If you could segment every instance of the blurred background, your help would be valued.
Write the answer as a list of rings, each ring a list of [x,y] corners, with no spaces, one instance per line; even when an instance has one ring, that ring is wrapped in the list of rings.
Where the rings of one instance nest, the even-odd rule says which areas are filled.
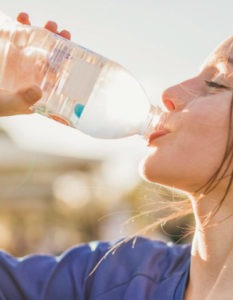
[[[59,254],[68,247],[92,240],[114,240],[133,233],[156,220],[162,213],[148,213],[157,209],[157,199],[173,196],[172,192],[162,187],[143,182],[138,173],[138,163],[147,151],[146,144],[139,136],[135,136],[114,141],[94,139],[77,131],[35,114],[28,116],[17,116],[0,119],[0,247],[18,256],[25,255],[31,252],[39,252]],[[65,28],[71,31],[73,41],[117,61],[131,71],[144,87],[151,102],[155,105],[160,103],[160,95],[165,88],[182,80],[194,76],[210,51],[221,41],[232,34],[232,4],[227,1],[201,0],[192,1],[136,0],[68,0],[60,2],[53,0],[8,0],[1,4],[0,9],[14,19],[18,12],[25,11],[29,13],[34,25],[43,26],[47,20],[55,20],[59,25],[60,30]],[[190,240],[181,238],[182,228],[192,223],[190,217],[168,225],[150,233],[153,238],[183,242]]]

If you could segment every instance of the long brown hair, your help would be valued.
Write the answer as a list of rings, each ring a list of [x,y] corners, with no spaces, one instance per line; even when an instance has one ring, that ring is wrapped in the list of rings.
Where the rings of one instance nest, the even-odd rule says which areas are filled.
[[[230,104],[229,114],[228,131],[228,135],[224,154],[221,162],[219,166],[215,172],[209,179],[206,183],[205,183],[197,190],[194,192],[197,193],[201,192],[205,195],[209,193],[215,189],[219,184],[222,180],[228,177],[228,182],[225,190],[223,195],[221,199],[214,209],[211,213],[211,216],[214,216],[218,211],[221,207],[229,192],[233,182],[233,173],[231,169],[230,175],[227,175],[228,172],[231,167],[232,169],[233,153],[233,126],[232,122],[233,118],[233,93],[232,96]]]

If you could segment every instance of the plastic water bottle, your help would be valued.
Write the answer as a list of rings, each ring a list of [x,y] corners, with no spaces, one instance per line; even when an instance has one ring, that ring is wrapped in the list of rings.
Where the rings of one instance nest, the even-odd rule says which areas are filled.
[[[33,111],[75,128],[93,137],[113,139],[138,134],[147,137],[156,124],[160,113],[160,109],[151,105],[141,85],[130,73],[119,64],[59,36],[45,29],[21,24],[0,13],[0,88],[15,90],[33,83],[38,84],[43,92],[43,97],[32,107]]]

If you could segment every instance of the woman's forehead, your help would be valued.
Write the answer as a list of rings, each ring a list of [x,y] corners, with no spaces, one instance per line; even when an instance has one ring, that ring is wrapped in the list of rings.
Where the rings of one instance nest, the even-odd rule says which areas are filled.
[[[228,60],[231,59],[233,60],[233,36],[230,37],[224,41],[217,47],[213,53],[214,56],[219,57],[219,59],[224,58]]]
[[[228,64],[229,63],[233,64],[233,36],[230,37],[218,45],[214,51],[208,56],[202,67],[209,66],[215,66],[220,63]]]

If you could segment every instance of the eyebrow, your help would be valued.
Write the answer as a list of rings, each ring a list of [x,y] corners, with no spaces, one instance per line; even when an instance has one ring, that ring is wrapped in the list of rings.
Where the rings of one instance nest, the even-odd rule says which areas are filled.
[[[226,64],[231,63],[229,64],[233,65],[233,57],[227,56],[222,56],[218,57],[216,54],[215,60],[215,64],[224,63],[228,63]]]
[[[227,62],[231,64],[233,64],[233,57],[228,57]]]

